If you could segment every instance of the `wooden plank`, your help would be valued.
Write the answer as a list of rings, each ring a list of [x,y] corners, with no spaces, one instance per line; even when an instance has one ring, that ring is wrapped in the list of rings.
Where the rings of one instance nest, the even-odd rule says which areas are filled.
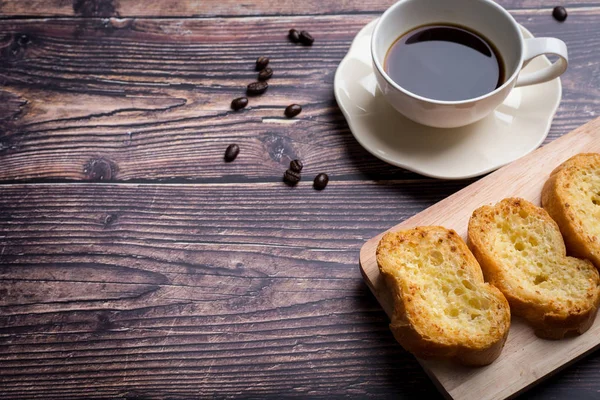
[[[147,397],[274,396],[286,393],[307,396],[314,394],[369,396],[379,393],[398,394],[397,398],[436,397],[436,392],[414,359],[395,344],[385,318],[354,266],[364,239],[387,226],[390,214],[407,217],[463,187],[459,182],[447,182],[441,185],[421,182],[357,183],[332,181],[324,191],[316,192],[307,181],[292,189],[281,183],[268,184],[198,185],[66,184],[0,185],[0,398],[67,397]],[[385,211],[372,207],[372,200],[390,204]]]
[[[361,148],[352,136],[335,102],[332,89],[333,76],[354,35],[373,15],[280,18],[237,18],[191,20],[151,19],[103,20],[99,19],[47,21],[42,24],[35,20],[0,21],[0,32],[8,37],[0,64],[0,100],[5,98],[10,106],[0,114],[0,181],[11,181],[51,179],[92,180],[101,177],[115,181],[140,180],[279,180],[291,159],[299,157],[316,172],[324,172],[346,179],[362,178],[401,179],[412,175],[377,160]],[[597,99],[600,94],[600,81],[596,78],[600,55],[590,50],[600,45],[600,13],[600,9],[572,12],[567,23],[559,25],[545,15],[515,12],[517,19],[538,36],[559,36],[569,45],[571,65],[563,79],[563,100],[548,140],[554,139],[592,118],[597,112]],[[275,72],[269,91],[263,96],[251,99],[249,109],[234,114],[228,107],[232,99],[244,94],[245,85],[255,79],[254,62],[259,55],[269,55]],[[307,27],[317,39],[312,47],[297,46],[287,41],[286,34],[290,25]],[[232,164],[222,163],[223,151],[230,142],[238,142],[242,149],[240,157]],[[305,110],[293,120],[284,119],[283,109],[293,101],[302,104]],[[27,34],[30,43],[19,45],[20,34]]]
[[[405,219],[461,189],[465,183],[421,181],[355,182],[333,180],[323,192],[317,192],[305,180],[293,190],[280,183],[153,185],[125,184],[26,184],[0,185],[0,398],[14,399],[49,398],[99,398],[278,397],[285,393],[301,396],[413,398],[440,398],[416,360],[395,343],[387,325],[387,318],[370,293],[355,266],[364,240],[389,227],[391,221]],[[600,384],[600,356],[596,353],[538,389],[539,399],[549,395],[559,399],[594,394]]]
[[[110,17],[114,16],[129,17],[193,17],[216,16],[265,15],[302,15],[343,14],[373,12],[382,12],[388,7],[396,2],[396,0],[346,0],[342,2],[324,2],[317,0],[305,0],[300,3],[292,0],[267,0],[247,2],[241,2],[237,0],[207,1],[178,0],[143,2],[136,0],[8,0],[0,3],[0,13],[7,17],[44,17],[55,16]],[[541,0],[498,0],[502,6],[511,9],[541,9],[540,11],[550,15],[552,6]],[[598,0],[580,0],[573,4],[573,8],[599,6]]]
[[[553,341],[538,339],[524,322],[514,318],[505,347],[499,358],[486,368],[462,368],[438,361],[422,360],[422,365],[453,399],[502,399],[515,395],[548,375],[594,350],[600,346],[600,317],[589,331],[579,337]],[[536,204],[540,204],[541,188],[553,169],[575,154],[582,152],[600,152],[600,117],[553,142],[545,147],[476,182],[415,216],[390,229],[395,230],[423,225],[441,225],[455,230],[465,239],[469,219],[473,210],[484,204],[492,204],[506,197],[521,197]],[[377,266],[375,251],[382,233],[369,240],[361,249],[360,257],[361,271],[367,283],[389,316],[393,307],[388,297]]]

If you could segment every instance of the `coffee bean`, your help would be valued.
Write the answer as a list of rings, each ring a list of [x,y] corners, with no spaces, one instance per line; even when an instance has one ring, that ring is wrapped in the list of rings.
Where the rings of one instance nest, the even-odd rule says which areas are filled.
[[[247,106],[248,102],[247,96],[234,99],[231,103],[231,108],[236,111],[241,109]]]
[[[259,57],[256,62],[256,70],[259,71],[263,70],[267,66],[269,62],[269,58],[267,57]]]
[[[302,43],[306,45],[312,45],[314,41],[314,39],[310,33],[306,31],[301,31],[300,34],[299,38]]]
[[[288,36],[291,41],[296,43],[300,41],[300,33],[295,29],[290,29],[289,32]]]
[[[556,20],[561,22],[566,20],[568,14],[565,8],[561,6],[556,6],[558,7],[554,7],[552,15]]]
[[[290,169],[289,169],[285,171],[283,178],[284,182],[292,186],[296,185],[301,179],[301,176],[299,172],[296,172]]]
[[[247,94],[250,95],[258,95],[262,94],[267,91],[268,87],[268,86],[267,82],[263,81],[257,81],[259,82],[254,82],[248,85],[247,88]]]
[[[322,190],[327,186],[329,179],[328,175],[324,173],[321,173],[316,176],[314,180],[313,187],[317,190]]]
[[[270,68],[268,67],[259,72],[258,77],[259,81],[265,81],[271,78],[273,74],[273,70]]]
[[[303,168],[303,164],[301,160],[296,159],[290,162],[290,170],[294,171],[295,172],[300,173]]]
[[[235,160],[239,153],[240,149],[238,145],[236,144],[232,144],[227,147],[224,158],[226,162],[231,162]]]
[[[284,112],[285,116],[289,118],[292,118],[298,115],[302,111],[302,107],[300,105],[296,104],[292,104],[287,107],[286,108]]]

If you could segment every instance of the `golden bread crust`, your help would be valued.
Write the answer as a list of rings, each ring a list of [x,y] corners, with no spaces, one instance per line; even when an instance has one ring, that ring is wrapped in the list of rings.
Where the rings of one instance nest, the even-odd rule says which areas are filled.
[[[379,268],[394,301],[394,310],[390,327],[396,339],[405,349],[422,358],[448,358],[466,365],[487,365],[498,357],[506,340],[510,323],[510,310],[506,300],[499,290],[484,282],[483,275],[477,262],[462,239],[453,231],[441,227],[429,226],[385,234],[379,243],[376,255]]]
[[[468,233],[468,244],[480,264],[487,281],[502,291],[510,304],[512,313],[525,318],[532,326],[538,336],[551,339],[559,339],[574,333],[580,334],[588,330],[594,320],[600,299],[600,278],[597,271],[589,261],[566,256],[566,249],[557,224],[544,209],[536,206],[525,200],[517,198],[509,198],[503,200],[494,206],[483,206],[474,211],[469,222]]]
[[[596,176],[600,176],[600,154],[594,153],[582,153],[572,157],[554,170],[545,184],[542,191],[542,206],[557,223],[564,238],[569,254],[581,258],[589,259],[600,270],[600,239],[598,235],[586,228],[585,224],[594,223],[600,226],[600,221],[598,217],[600,210],[600,206],[593,202],[600,190],[600,179],[594,179],[579,191],[575,186],[584,179],[589,179]]]

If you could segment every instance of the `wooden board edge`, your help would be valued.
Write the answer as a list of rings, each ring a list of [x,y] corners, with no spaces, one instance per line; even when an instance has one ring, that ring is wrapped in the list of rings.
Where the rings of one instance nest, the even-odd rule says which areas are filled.
[[[518,170],[521,164],[537,157],[542,152],[551,152],[565,142],[578,135],[587,134],[600,129],[600,118],[596,118],[577,128],[571,132],[540,148],[514,162],[503,167],[483,178],[469,185],[455,193],[403,221],[396,224],[385,231],[367,240],[361,247],[359,255],[359,269],[367,285],[386,313],[391,317],[391,312],[387,311],[381,301],[381,295],[376,287],[376,282],[372,282],[365,268],[367,264],[372,262],[375,255],[373,251],[384,234],[404,227],[408,228],[417,216],[428,209],[434,207],[442,207],[461,195],[466,190],[478,190],[487,185],[491,181],[498,179],[497,177]],[[499,396],[493,399],[513,398],[525,392],[542,381],[547,379],[600,348],[599,343],[583,351],[557,367],[527,384],[505,397]],[[452,395],[441,383],[438,378],[418,357],[417,359],[438,390],[444,397],[452,399]],[[559,157],[561,161],[547,172],[548,177],[554,168],[573,155],[567,152]]]
[[[556,368],[546,374],[539,377],[534,381],[520,389],[516,392],[505,398],[506,400],[513,399],[527,391],[540,383],[545,381],[563,370],[568,367],[581,360],[593,352],[600,348],[600,341],[599,343],[587,350],[576,356],[575,356],[568,361]]]

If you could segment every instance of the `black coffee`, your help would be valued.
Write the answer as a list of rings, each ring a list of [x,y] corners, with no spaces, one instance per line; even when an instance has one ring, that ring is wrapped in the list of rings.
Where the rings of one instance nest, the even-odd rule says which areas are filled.
[[[394,42],[387,53],[384,65],[385,72],[401,87],[413,93],[430,99],[446,101],[458,101],[474,98],[489,93],[504,83],[504,66],[499,54],[490,42],[486,40],[480,35],[461,27],[449,25],[427,25],[409,31]]]

